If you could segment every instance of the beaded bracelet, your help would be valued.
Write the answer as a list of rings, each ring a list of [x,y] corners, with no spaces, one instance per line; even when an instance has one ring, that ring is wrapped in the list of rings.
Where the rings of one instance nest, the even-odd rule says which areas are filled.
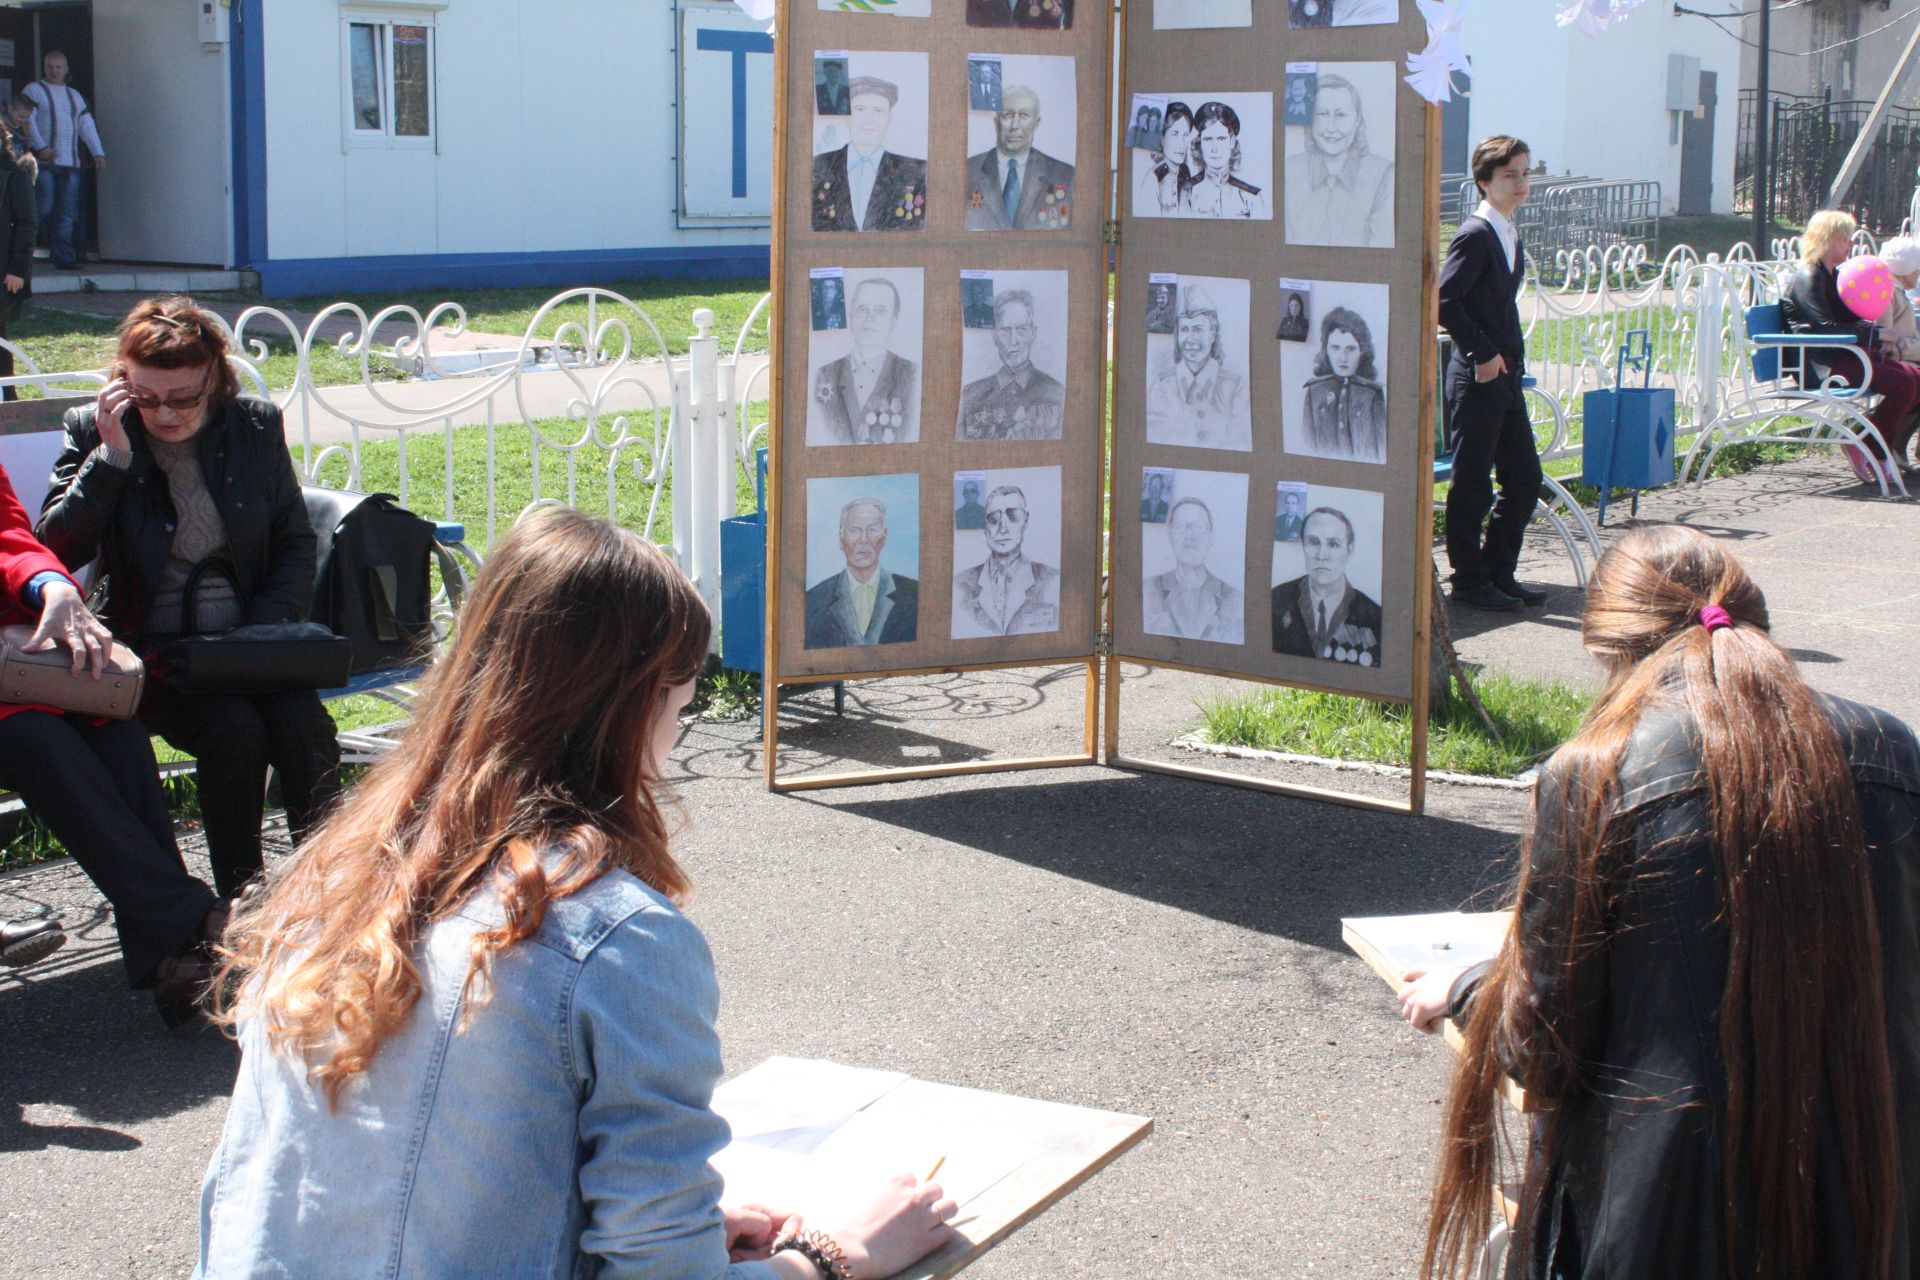
[[[852,1280],[852,1270],[841,1247],[822,1231],[808,1231],[777,1244],[772,1251],[776,1254],[785,1251],[797,1252],[814,1266],[825,1280]]]

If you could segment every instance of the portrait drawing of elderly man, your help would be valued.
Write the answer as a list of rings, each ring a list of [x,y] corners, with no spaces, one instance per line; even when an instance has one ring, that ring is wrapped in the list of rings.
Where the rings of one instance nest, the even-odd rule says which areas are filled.
[[[1014,84],[1003,91],[1000,110],[994,115],[996,145],[991,149],[968,158],[968,202],[964,225],[967,230],[1065,230],[1070,227],[1074,188],[1074,167],[1033,147],[1041,116],[1041,101],[1033,89]]]
[[[1350,519],[1338,509],[1322,506],[1307,513],[1300,535],[1306,573],[1271,588],[1272,642],[1275,653],[1377,667],[1382,659],[1383,620],[1379,604],[1352,585],[1347,576],[1348,564],[1354,549],[1355,531]]]
[[[853,342],[852,350],[818,369],[809,414],[807,441],[814,444],[904,443],[919,439],[917,364],[891,351],[889,344],[900,316],[901,301],[898,288],[888,279],[878,276],[865,278],[854,287],[849,310],[849,332]]]
[[[1349,307],[1335,307],[1321,321],[1321,343],[1313,368],[1315,376],[1304,385],[1302,410],[1311,454],[1377,463],[1386,462],[1387,434],[1386,400],[1368,322]]]
[[[1216,100],[1203,103],[1193,115],[1195,132],[1193,146],[1196,174],[1189,184],[1184,199],[1185,217],[1237,219],[1271,218],[1270,199],[1261,189],[1237,176],[1242,164],[1240,141],[1242,122],[1232,107]]]
[[[991,374],[966,384],[961,392],[957,434],[960,439],[1060,439],[1066,393],[1063,383],[1033,365],[1032,356],[1036,333],[1036,305],[1032,292],[1014,288],[995,295],[993,340],[1000,367]]]
[[[1219,308],[1205,286],[1185,285],[1180,291],[1173,361],[1154,375],[1147,401],[1147,440],[1156,443],[1243,450],[1251,448],[1251,418],[1244,370],[1230,368],[1224,359]]]
[[[814,156],[812,228],[816,231],[864,231],[919,230],[926,224],[926,160],[886,151],[885,142],[899,94],[897,85],[875,76],[861,75],[851,81],[850,143]]]
[[[1213,574],[1206,565],[1216,537],[1212,510],[1199,498],[1185,497],[1174,501],[1165,527],[1175,563],[1174,568],[1145,580],[1143,587],[1143,631],[1152,634],[1238,644],[1244,639],[1244,593]]]
[[[1031,516],[1024,491],[1015,485],[1000,485],[987,495],[984,526],[988,555],[983,562],[956,573],[953,585],[953,632],[956,639],[1047,632],[1059,630],[1059,569],[1027,558],[1023,549]]]
[[[857,498],[844,505],[839,518],[839,544],[844,557],[844,568],[809,588],[805,594],[804,647],[810,649],[913,642],[917,633],[918,580],[889,572],[880,562],[888,534],[885,504],[870,498]]]
[[[1150,153],[1136,180],[1134,211],[1137,216],[1182,216],[1187,194],[1200,170],[1200,163],[1193,146],[1194,129],[1192,110],[1183,102],[1175,101],[1168,104],[1161,127],[1159,147]]]
[[[966,19],[968,27],[1066,30],[1072,26],[1074,0],[966,0]]]
[[[1317,77],[1311,121],[1305,128],[1306,150],[1287,157],[1285,171],[1286,240],[1292,244],[1349,247],[1392,247],[1394,242],[1394,163],[1371,153],[1360,91],[1344,76],[1323,71]],[[1390,114],[1382,126],[1392,129]]]

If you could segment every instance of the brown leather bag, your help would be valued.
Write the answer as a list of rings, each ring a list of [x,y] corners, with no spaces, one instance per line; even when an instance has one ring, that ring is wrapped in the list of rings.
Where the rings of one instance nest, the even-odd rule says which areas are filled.
[[[88,670],[78,677],[71,675],[72,653],[63,643],[38,653],[23,650],[35,630],[25,625],[0,627],[0,702],[53,707],[74,713],[123,720],[132,718],[138,707],[144,682],[144,664],[131,650],[116,640],[105,672],[97,681]]]

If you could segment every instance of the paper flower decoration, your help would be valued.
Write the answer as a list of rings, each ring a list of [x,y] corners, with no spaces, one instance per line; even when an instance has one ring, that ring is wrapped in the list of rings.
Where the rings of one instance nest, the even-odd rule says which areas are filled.
[[[1879,321],[1891,303],[1896,282],[1890,269],[1883,260],[1873,255],[1851,258],[1838,269],[1837,278],[1841,299],[1854,314],[1870,324]]]
[[[1578,25],[1581,31],[1589,36],[1603,34],[1613,23],[1623,19],[1640,4],[1642,0],[1572,0],[1558,11],[1557,21],[1560,26]]]
[[[777,0],[735,0],[736,5],[749,17],[756,21],[768,21],[775,17]]]
[[[1428,25],[1428,44],[1422,52],[1408,55],[1406,61],[1408,73],[1403,79],[1414,91],[1430,102],[1443,104],[1454,96],[1453,73],[1470,71],[1470,64],[1462,46],[1460,28],[1468,7],[1468,0],[1416,0],[1416,5]]]

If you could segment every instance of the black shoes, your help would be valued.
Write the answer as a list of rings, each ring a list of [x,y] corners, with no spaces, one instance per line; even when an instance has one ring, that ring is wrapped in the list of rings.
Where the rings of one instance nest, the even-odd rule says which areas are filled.
[[[0,923],[0,966],[19,967],[44,959],[66,943],[67,937],[59,920],[45,917],[21,921]]]
[[[1515,598],[1527,606],[1542,606],[1548,598],[1548,591],[1525,587],[1512,578],[1499,580],[1494,583],[1497,590],[1506,595]]]
[[[1518,609],[1522,600],[1486,583],[1465,586],[1456,586],[1451,592],[1449,598],[1454,602],[1485,611],[1506,612]]]

